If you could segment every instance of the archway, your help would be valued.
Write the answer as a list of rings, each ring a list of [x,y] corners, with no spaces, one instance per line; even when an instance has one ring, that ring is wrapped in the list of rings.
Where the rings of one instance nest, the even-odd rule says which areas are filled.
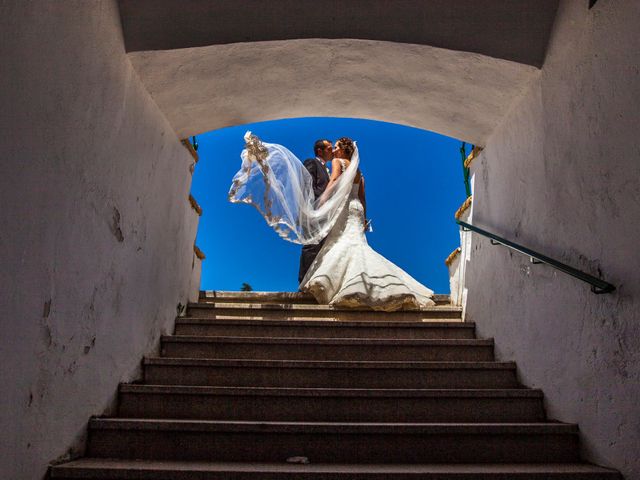
[[[458,1],[396,2],[391,10],[383,0],[349,2],[280,0],[276,2],[255,1],[241,5],[228,2],[191,1],[186,5],[175,0],[145,1],[119,1],[126,49],[140,78],[181,138],[227,126],[270,119],[315,116],[367,118],[407,125],[436,132],[477,144],[483,144],[525,86],[534,78],[543,60],[558,0],[495,2]],[[499,22],[500,29],[491,28]]]
[[[373,220],[373,231],[367,235],[369,244],[378,252],[438,293],[448,294],[449,290],[449,275],[444,260],[461,242],[453,214],[466,198],[459,151],[460,144],[457,140],[414,128],[363,119],[302,118],[255,123],[212,131],[197,137],[200,159],[195,171],[191,191],[204,212],[199,222],[197,245],[207,254],[202,266],[201,290],[238,290],[244,281],[259,291],[296,291],[300,246],[283,240],[271,230],[253,208],[229,203],[226,196],[233,176],[240,167],[239,153],[243,146],[243,134],[248,128],[265,141],[283,144],[303,160],[313,156],[312,144],[319,138],[336,139],[344,135],[358,140],[367,187],[368,216]]]

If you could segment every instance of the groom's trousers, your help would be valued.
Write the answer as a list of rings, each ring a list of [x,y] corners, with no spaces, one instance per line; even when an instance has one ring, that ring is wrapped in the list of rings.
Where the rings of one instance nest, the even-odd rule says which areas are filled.
[[[320,250],[325,240],[324,238],[319,244],[311,244],[303,246],[300,258],[300,263],[298,281],[300,288],[303,279]]]

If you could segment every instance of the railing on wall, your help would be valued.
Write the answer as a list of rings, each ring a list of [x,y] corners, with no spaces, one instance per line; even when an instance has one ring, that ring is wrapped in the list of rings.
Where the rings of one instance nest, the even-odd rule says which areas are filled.
[[[561,262],[541,254],[528,248],[505,239],[494,234],[460,220],[456,220],[463,230],[472,231],[490,239],[492,245],[502,245],[508,248],[524,255],[530,257],[532,263],[537,264],[544,263],[591,285],[591,291],[596,294],[601,294],[610,293],[616,290],[615,286],[605,281],[569,266]]]

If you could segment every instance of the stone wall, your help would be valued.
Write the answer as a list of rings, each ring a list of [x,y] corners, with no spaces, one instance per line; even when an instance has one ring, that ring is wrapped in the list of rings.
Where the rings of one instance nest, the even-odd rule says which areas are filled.
[[[640,237],[640,150],[638,139],[640,92],[640,2],[633,0],[599,0],[591,11],[586,1],[568,0],[561,2],[546,61],[539,77],[491,136],[482,155],[472,165],[474,177],[474,224],[614,283],[619,289],[612,295],[593,295],[586,284],[543,265],[531,265],[528,259],[474,235],[473,254],[466,276],[469,293],[466,309],[467,319],[477,322],[480,337],[495,337],[498,358],[517,361],[522,381],[528,386],[544,388],[549,418],[579,423],[585,456],[592,461],[621,469],[628,479],[640,478],[640,416],[638,406],[640,395],[640,261],[637,242]]]
[[[48,462],[80,453],[89,416],[107,413],[113,407],[118,383],[137,378],[141,358],[158,347],[160,333],[171,331],[178,303],[186,303],[190,283],[197,216],[188,203],[191,157],[140,82],[124,52],[117,2],[108,0],[14,1],[0,4],[1,116],[0,234],[1,324],[0,355],[0,478],[33,480],[44,476]]]

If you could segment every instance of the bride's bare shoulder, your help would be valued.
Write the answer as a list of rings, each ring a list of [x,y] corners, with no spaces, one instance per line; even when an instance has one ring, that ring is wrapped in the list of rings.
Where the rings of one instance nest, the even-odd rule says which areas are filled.
[[[339,158],[334,158],[331,163],[332,163],[332,172],[336,172],[337,174],[341,174],[347,169],[349,165],[349,161],[345,159]]]

